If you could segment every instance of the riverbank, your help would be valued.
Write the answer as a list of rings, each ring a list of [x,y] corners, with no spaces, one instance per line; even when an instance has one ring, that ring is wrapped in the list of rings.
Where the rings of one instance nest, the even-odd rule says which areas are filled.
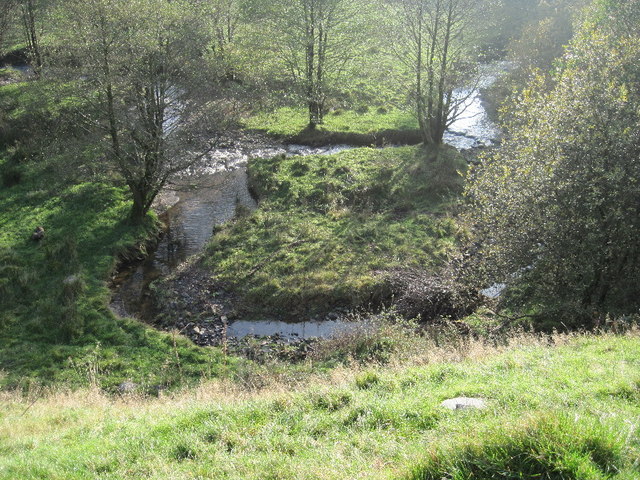
[[[65,108],[75,108],[74,99],[66,99],[62,90],[36,90],[29,83],[16,83],[0,87],[0,106],[7,115],[2,138],[8,145],[0,145],[0,326],[0,387],[24,389],[53,384],[76,388],[94,384],[114,393],[122,383],[135,382],[141,391],[150,392],[195,382],[208,375],[216,375],[233,368],[235,359],[223,358],[221,351],[200,349],[184,338],[160,332],[131,319],[116,317],[108,308],[110,293],[107,282],[119,259],[135,252],[158,234],[158,225],[154,216],[142,227],[134,227],[127,222],[130,205],[126,187],[105,172],[91,173],[72,149],[72,139],[67,139],[66,148],[45,156],[40,153],[37,142],[46,140],[27,135],[33,121],[45,126],[55,122],[59,128],[64,128]],[[39,241],[31,238],[36,227],[44,227],[44,236]],[[15,137],[23,139],[18,147],[8,146]]]
[[[216,478],[241,479],[290,478],[331,480],[356,479],[414,479],[519,477],[594,480],[632,480],[640,474],[637,463],[639,439],[635,420],[639,415],[640,344],[636,332],[625,335],[513,336],[500,346],[476,340],[426,346],[413,356],[393,365],[344,368],[306,378],[268,374],[246,378],[244,383],[208,382],[196,389],[156,399],[141,398],[132,393],[119,398],[107,397],[97,390],[0,396],[3,415],[0,421],[0,478],[145,478],[163,479]],[[462,396],[482,399],[487,408],[450,410],[440,405],[444,400]]]
[[[278,157],[251,160],[248,167],[251,188],[259,198],[259,209],[253,213],[240,212],[233,221],[218,228],[204,252],[202,264],[239,298],[236,308],[241,315],[263,315],[300,320],[342,309],[381,306],[395,293],[387,275],[396,269],[436,269],[455,248],[457,227],[449,213],[462,187],[465,162],[453,148],[443,147],[438,156],[419,147],[381,149],[355,149],[330,156]]]
[[[112,274],[116,259],[137,246],[144,246],[158,234],[155,222],[139,231],[126,224],[128,202],[125,189],[104,169],[86,170],[82,155],[75,156],[69,140],[59,155],[41,159],[35,138],[18,149],[4,148],[0,168],[6,189],[2,192],[4,237],[1,244],[6,267],[3,299],[6,306],[2,314],[0,364],[8,372],[2,384],[16,388],[28,383],[65,383],[72,387],[94,383],[109,391],[116,391],[120,385],[133,382],[142,390],[151,392],[231,371],[239,360],[223,355],[221,349],[199,349],[197,345],[220,345],[222,316],[235,320],[256,309],[247,308],[246,298],[228,279],[221,279],[238,307],[236,314],[218,315],[214,334],[178,312],[162,320],[163,328],[180,332],[164,334],[128,318],[127,310],[120,318],[107,308],[109,293],[104,285]],[[441,217],[446,208],[412,218],[407,214],[409,193],[384,212],[377,205],[401,191],[403,179],[394,187],[383,178],[390,167],[379,164],[359,178],[359,161],[367,163],[374,150],[367,149],[367,154],[344,167],[334,185],[328,185],[320,171],[302,179],[313,183],[305,201],[315,202],[314,196],[323,191],[330,194],[330,202],[340,201],[342,193],[330,191],[348,186],[354,175],[358,183],[344,209],[333,209],[322,222],[318,211],[307,214],[298,209],[291,227],[315,236],[314,229],[330,240],[324,245],[359,245],[374,259],[378,240],[364,244],[369,234],[392,220],[393,228],[384,233],[390,255],[396,241],[404,259],[418,252],[418,264],[431,255],[442,259],[451,243],[452,224]],[[376,307],[383,304],[394,292],[371,263],[352,276],[357,282],[334,282],[339,289],[326,295],[326,282],[307,290],[316,298],[298,296],[292,288],[285,287],[274,315],[297,321],[306,320],[310,325],[340,323],[339,318],[356,306]],[[69,109],[79,108],[76,98],[66,98],[64,88],[34,88],[33,84],[21,81],[0,88],[0,103],[8,115],[2,139],[9,145],[18,138],[28,138],[29,124],[47,124],[63,131]],[[216,175],[221,165],[244,175],[244,169],[233,170],[251,157],[276,155],[280,153],[331,153],[347,147],[313,149],[297,145],[282,146],[264,137],[236,132],[220,144],[221,150],[187,175]],[[225,221],[240,213],[238,220],[252,223],[246,210],[237,210],[238,192],[232,191],[222,203],[217,196],[204,205],[200,200],[194,214],[202,231],[197,243],[182,239],[175,221],[163,240],[176,265],[195,253],[209,237],[213,225]],[[43,226],[47,233],[43,242],[30,244],[27,237],[36,226]],[[305,335],[296,344],[301,350],[288,351],[281,357],[306,355],[308,343]],[[301,251],[314,243],[303,241],[293,252],[303,264],[310,251]],[[456,190],[461,179],[454,168],[442,170]],[[291,337],[281,342],[277,332],[260,335],[276,339],[277,350],[291,345]],[[284,224],[288,214],[273,209],[267,215]],[[383,150],[390,155],[400,162],[403,148]],[[298,308],[309,299],[307,312],[286,308],[290,301]],[[260,281],[269,270],[260,267],[251,275]],[[235,342],[239,353],[253,340]],[[341,268],[360,264],[353,252],[345,254],[354,262]],[[271,265],[287,269],[287,263],[277,259]],[[420,249],[427,244],[434,250],[424,256]],[[345,235],[352,226],[359,241]],[[252,269],[263,259],[257,250]],[[281,178],[285,183],[300,177],[295,171],[290,178]],[[179,184],[188,177],[176,178],[177,188],[191,188]],[[188,245],[182,255],[173,250],[184,244]],[[319,269],[328,272],[334,267],[329,263]],[[414,236],[419,245],[403,241]],[[202,214],[216,220],[202,222]],[[223,213],[218,216],[217,206],[223,204]],[[187,201],[177,208],[183,213]],[[167,198],[167,208],[176,201]],[[186,335],[197,344],[193,345],[182,335]],[[342,234],[333,228],[342,226]],[[120,291],[130,291],[124,284]]]

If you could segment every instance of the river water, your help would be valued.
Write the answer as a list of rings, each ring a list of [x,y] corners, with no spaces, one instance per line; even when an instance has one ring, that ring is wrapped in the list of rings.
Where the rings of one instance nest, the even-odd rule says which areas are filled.
[[[280,155],[329,155],[352,148],[346,144],[315,148],[299,145],[282,145],[269,140],[252,138],[237,141],[231,140],[223,147],[214,152],[202,163],[185,172],[170,183],[161,196],[158,208],[167,210],[161,216],[167,227],[158,245],[145,260],[121,269],[113,279],[112,285],[113,293],[111,309],[120,316],[131,316],[150,321],[151,301],[149,285],[154,281],[169,274],[189,257],[200,252],[211,236],[214,227],[232,219],[239,205],[253,210],[258,206],[249,192],[246,165],[250,158]],[[480,89],[489,87],[508,66],[505,62],[481,67],[480,80],[473,90],[459,90],[456,94],[466,98],[465,110],[445,135],[445,142],[461,150],[490,145],[498,138],[500,133],[496,125],[489,119],[482,103]],[[277,336],[294,340],[329,336],[355,328],[354,323],[338,318],[288,323],[273,319],[255,320],[237,320],[229,324],[227,336],[240,338],[248,335],[265,336]]]
[[[113,311],[122,316],[132,316],[148,320],[151,311],[149,285],[154,281],[169,274],[189,257],[200,252],[212,235],[213,228],[226,222],[233,218],[239,206],[253,210],[258,205],[249,192],[246,168],[249,157],[271,157],[282,154],[293,155],[330,155],[353,147],[341,145],[314,148],[298,145],[278,145],[261,139],[260,145],[244,145],[230,146],[212,153],[205,161],[185,172],[170,183],[161,196],[157,208],[162,209],[172,205],[160,216],[167,227],[161,239],[145,260],[121,269],[112,279],[113,296],[110,307]],[[239,327],[233,327],[232,331],[239,333]]]

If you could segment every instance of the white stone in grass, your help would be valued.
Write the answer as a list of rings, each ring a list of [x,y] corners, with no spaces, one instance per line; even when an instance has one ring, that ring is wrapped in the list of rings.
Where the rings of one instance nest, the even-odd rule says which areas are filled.
[[[465,409],[482,409],[486,408],[486,401],[480,398],[456,397],[458,398],[449,399],[442,402],[441,406],[452,410]]]
[[[127,394],[132,393],[138,388],[138,384],[134,383],[130,381],[126,381],[121,383],[118,387],[118,389],[119,393],[123,394]]]

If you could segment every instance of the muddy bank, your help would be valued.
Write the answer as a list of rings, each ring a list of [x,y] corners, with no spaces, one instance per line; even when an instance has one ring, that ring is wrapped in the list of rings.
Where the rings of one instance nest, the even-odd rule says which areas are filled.
[[[289,322],[273,319],[248,320],[240,317],[237,307],[239,300],[224,284],[212,278],[209,272],[200,265],[200,258],[194,257],[181,265],[167,278],[151,287],[150,295],[154,309],[153,326],[168,331],[178,331],[200,346],[218,346],[230,353],[236,353],[255,360],[275,357],[290,360],[301,360],[311,351],[315,342],[320,338],[325,338],[338,333],[354,330],[359,324],[348,320],[346,311],[331,312],[326,317]]]

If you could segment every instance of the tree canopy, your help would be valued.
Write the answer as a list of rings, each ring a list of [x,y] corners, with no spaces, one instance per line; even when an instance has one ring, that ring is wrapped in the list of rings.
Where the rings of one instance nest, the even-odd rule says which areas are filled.
[[[591,9],[563,58],[552,91],[547,93],[545,84],[539,77],[522,94],[508,126],[508,136],[502,147],[474,171],[467,193],[474,207],[469,217],[476,227],[482,244],[483,264],[488,280],[508,284],[506,299],[517,308],[549,315],[556,321],[587,323],[611,315],[637,313],[640,302],[640,112],[640,43],[638,15],[640,4],[637,0],[600,1]]]

